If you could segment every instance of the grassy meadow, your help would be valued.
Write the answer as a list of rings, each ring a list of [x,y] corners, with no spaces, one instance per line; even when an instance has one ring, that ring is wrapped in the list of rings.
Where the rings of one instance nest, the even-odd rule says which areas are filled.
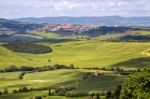
[[[13,91],[26,86],[26,87],[31,88],[51,88],[53,89],[63,87],[71,86],[75,86],[75,89],[70,92],[76,93],[85,92],[89,93],[92,92],[97,92],[99,91],[104,92],[109,90],[113,90],[115,89],[117,85],[119,85],[126,76],[122,76],[117,74],[111,74],[114,72],[110,71],[100,71],[98,72],[105,73],[105,75],[103,75],[97,78],[90,78],[86,80],[83,80],[83,76],[84,77],[86,73],[91,72],[96,72],[96,70],[86,70],[82,69],[74,70],[63,69],[59,70],[50,71],[42,72],[37,72],[29,73],[25,74],[23,81],[18,79],[20,72],[10,73],[0,73],[0,91],[2,91],[7,88],[11,94],[7,95],[3,95],[0,99],[10,99],[11,96],[11,99],[29,99],[29,97],[32,97],[42,95],[46,95],[48,94],[48,90],[34,91],[23,93],[12,93]],[[46,99],[59,99],[61,98],[55,97],[47,97]],[[66,97],[60,99],[71,99],[69,98],[64,98]],[[79,98],[74,98],[77,99]]]
[[[76,93],[80,93],[84,92],[88,93],[97,92],[104,92],[111,91],[115,90],[118,85],[128,76],[125,75],[116,74],[116,71],[95,70],[85,69],[86,67],[91,68],[97,67],[102,68],[111,68],[109,67],[115,68],[120,67],[126,69],[135,69],[139,68],[150,67],[150,42],[136,42],[138,41],[130,42],[132,41],[124,42],[119,41],[117,42],[107,41],[106,39],[119,37],[124,35],[118,34],[112,35],[106,35],[99,37],[93,38],[89,40],[68,41],[59,43],[52,43],[48,41],[40,42],[34,42],[34,43],[48,47],[54,51],[47,53],[40,54],[26,53],[16,52],[9,49],[1,44],[0,45],[0,70],[7,68],[13,65],[17,67],[26,66],[37,67],[41,67],[50,65],[61,64],[69,66],[72,64],[76,67],[78,67],[81,69],[60,69],[48,71],[36,72],[38,71],[27,72],[24,76],[22,80],[18,79],[21,72],[0,72],[0,92],[4,91],[4,89],[8,89],[10,94],[7,94],[0,96],[0,99],[34,99],[35,96],[46,96],[48,97],[43,97],[43,99],[86,99],[89,97],[79,97],[71,98],[62,96],[47,96],[48,91],[44,88],[48,88],[55,89],[64,87],[73,86],[76,88],[69,92]],[[61,39],[60,35],[52,33],[43,34],[35,32],[33,34],[39,37],[49,39],[54,38]],[[93,73],[97,72],[98,71],[104,75],[83,80],[83,79],[88,72]],[[17,93],[12,93],[13,91],[23,87],[33,88],[38,89],[27,92]],[[142,31],[138,32],[130,33],[133,35],[143,35],[149,36],[150,32]],[[65,38],[70,38],[74,39],[74,36],[69,36]],[[44,89],[45,90],[39,90],[40,89]],[[61,37],[64,38],[66,37]]]
[[[19,76],[20,72],[12,73],[1,73],[0,80],[0,89],[2,90],[6,88],[9,88],[10,91],[26,86],[27,86],[30,88],[48,88],[46,87],[54,88],[58,88],[61,86],[66,86],[73,85],[77,87],[77,88],[78,89],[73,91],[78,92],[83,91],[90,92],[90,90],[95,91],[97,91],[101,89],[101,91],[106,91],[110,89],[114,89],[116,85],[118,85],[119,84],[115,82],[120,82],[123,76],[108,74],[113,72],[105,71],[100,71],[101,73],[105,73],[106,75],[101,76],[100,79],[93,79],[95,78],[88,79],[84,81],[83,82],[83,78],[87,72],[96,72],[96,70],[86,70],[82,69],[76,70],[67,70],[63,69],[65,70],[55,70],[53,71],[29,73],[25,74],[24,78],[23,80],[19,80]],[[99,88],[97,88],[97,85],[99,85]],[[104,84],[105,84],[105,86],[101,86]]]
[[[141,67],[145,66],[150,66],[149,56],[144,52],[150,49],[150,43],[148,42],[108,42],[97,40],[86,40],[84,41],[79,41],[69,42],[56,44],[40,43],[42,44],[51,47],[53,51],[52,53],[40,54],[36,54],[24,53],[14,52],[2,46],[0,46],[0,57],[1,55],[0,62],[0,68],[2,69],[8,67],[12,65],[19,66],[42,66],[52,64],[62,64],[67,65],[74,64],[75,66],[84,67],[105,67],[118,66],[116,65],[121,62],[125,63],[120,65],[120,66],[126,68],[137,68],[141,66],[137,65],[140,63],[142,64]],[[144,59],[140,61],[140,58],[144,58]],[[48,61],[50,58],[51,62]],[[146,61],[144,64],[143,60]],[[140,62],[137,64],[138,63],[136,61]]]

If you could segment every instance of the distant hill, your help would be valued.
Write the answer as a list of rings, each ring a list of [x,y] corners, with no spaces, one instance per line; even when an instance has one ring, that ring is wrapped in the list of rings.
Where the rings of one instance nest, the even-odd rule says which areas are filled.
[[[150,29],[149,27],[144,27],[140,26],[136,27],[130,26],[107,26],[89,25],[70,24],[40,24],[18,21],[4,19],[0,19],[0,42],[29,42],[45,40],[53,38],[55,38],[55,35],[59,35],[59,38],[76,39],[79,37],[77,36],[84,36],[88,38],[89,40],[89,36],[91,38],[110,34],[108,35],[119,33],[123,33],[123,34],[127,32],[141,30],[149,31]],[[150,39],[150,38],[146,36],[132,35],[124,35],[126,36],[121,36],[116,39],[112,38],[108,40],[119,41],[129,41],[133,40],[138,41],[149,41]],[[78,22],[80,21],[75,21]],[[33,33],[36,32],[38,33]],[[89,21],[88,19],[87,21]],[[58,38],[57,36],[56,38]],[[53,39],[52,41],[54,41]],[[81,21],[82,23],[82,20]],[[44,35],[46,36],[43,36]]]
[[[102,17],[51,17],[35,18],[27,18],[13,19],[15,20],[24,22],[37,23],[39,24],[44,23],[49,23],[54,24],[52,23],[57,24],[55,23],[62,24],[66,23],[77,24],[85,24],[83,25],[88,24],[100,25],[115,26],[150,26],[150,17],[128,17],[112,16],[104,16]]]
[[[31,30],[41,27],[42,25],[37,24],[33,24],[24,22],[20,22],[11,20],[4,19],[0,19],[0,42],[12,42],[17,41],[15,42],[25,41],[23,42],[30,41],[34,41],[38,39],[36,36],[34,38],[31,34],[31,36],[28,34],[30,30]]]
[[[4,30],[15,31],[24,31],[34,29],[40,26],[42,25],[37,24],[33,24],[25,22],[21,22],[10,20],[4,19],[0,19],[0,30]]]

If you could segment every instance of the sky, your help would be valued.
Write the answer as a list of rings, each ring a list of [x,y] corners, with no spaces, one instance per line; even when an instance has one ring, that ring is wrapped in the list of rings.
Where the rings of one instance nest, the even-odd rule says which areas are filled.
[[[71,16],[75,17],[86,16],[123,16],[127,17],[138,16],[150,16],[150,0],[0,0],[0,18],[8,18],[10,19],[15,18],[34,17],[46,17],[65,16]]]

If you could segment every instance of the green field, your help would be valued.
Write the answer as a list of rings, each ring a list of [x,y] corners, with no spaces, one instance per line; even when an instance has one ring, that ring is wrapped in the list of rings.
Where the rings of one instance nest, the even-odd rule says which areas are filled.
[[[31,92],[21,93],[13,94],[1,96],[0,99],[28,99],[33,98],[34,99],[35,96],[43,95],[47,95],[47,91],[34,91],[36,92]],[[87,97],[78,97],[72,98],[61,96],[49,96],[42,98],[45,99],[87,99]]]
[[[40,66],[52,64],[62,64],[67,65],[74,64],[75,66],[84,67],[103,67],[118,66],[117,64],[121,62],[122,64],[119,66],[126,68],[134,68],[146,66],[150,66],[150,60],[148,56],[145,52],[146,51],[150,49],[150,43],[148,42],[122,42],[105,42],[98,40],[87,40],[83,41],[78,41],[55,44],[49,45],[51,44],[43,43],[41,44],[49,46],[53,49],[53,53],[41,54],[30,54],[14,52],[5,48],[2,46],[0,46],[0,57],[1,55],[0,62],[0,69],[8,67],[12,65],[19,66]],[[51,63],[48,62],[49,58],[51,61]],[[140,62],[141,66],[138,65]],[[57,45],[62,45],[60,46]],[[138,61],[139,63],[136,62]]]
[[[48,38],[59,38],[62,37],[58,34],[54,33],[45,33],[37,32],[33,32],[33,34],[34,34],[41,37]]]
[[[26,86],[29,88],[51,88],[53,89],[68,86],[75,86],[75,89],[71,91],[74,93],[87,92],[89,93],[92,92],[104,91],[103,92],[110,90],[114,90],[119,83],[120,85],[121,81],[127,76],[123,76],[116,74],[111,74],[114,72],[108,71],[98,71],[106,74],[95,78],[89,78],[85,80],[83,80],[83,78],[87,72],[96,72],[96,70],[86,70],[82,69],[74,70],[70,70],[62,69],[64,70],[59,70],[43,72],[28,73],[25,75],[23,80],[19,80],[18,77],[20,73],[21,72],[7,73],[0,73],[0,91],[3,91],[6,87],[9,91],[9,93],[12,93],[12,91]],[[31,92],[32,94],[25,93],[13,94],[6,95],[2,96],[2,99],[10,99],[7,97],[14,97],[18,99],[23,99],[30,96],[30,97],[35,96],[36,96],[38,92],[41,93],[37,95],[47,95],[48,91],[49,90],[41,91],[43,92],[38,91],[34,92],[35,91]]]
[[[83,81],[83,78],[87,72],[97,72],[94,70],[54,70],[56,71],[38,72],[32,73],[28,73],[25,75],[23,80],[19,80],[19,76],[20,72],[12,73],[1,73],[0,80],[0,89],[2,90],[6,88],[9,88],[10,91],[14,89],[20,88],[24,86],[27,86],[31,88],[49,88],[47,87],[54,88],[58,88],[61,86],[67,86],[72,85],[77,86],[77,89],[73,91],[77,92],[82,91],[88,92],[93,91],[99,91],[97,90],[105,91],[110,89],[113,90],[118,83],[115,82],[120,82],[122,76],[109,74],[107,73],[112,73],[108,71],[101,71],[99,72],[106,73],[106,75],[101,76],[99,79],[95,78],[89,79]],[[107,86],[103,86],[104,83]],[[99,85],[98,89],[97,86],[97,85]],[[92,86],[87,86],[90,85]]]
[[[83,98],[85,97],[78,97],[72,98],[60,96],[48,96],[47,95],[48,93],[48,91],[34,91],[32,92],[20,93],[5,95],[1,96],[0,99],[28,99],[33,98],[37,96],[41,96],[39,95],[43,96],[47,96],[42,99],[87,99],[87,97]]]
[[[105,67],[110,67],[114,68],[121,67],[127,69],[135,69],[139,68],[150,67],[150,42],[140,42],[134,41],[122,42],[120,41],[114,42],[106,40],[110,38],[116,38],[130,33],[122,34],[106,35],[99,37],[93,38],[90,40],[71,41],[67,41],[59,43],[54,42],[50,42],[51,38],[59,39],[61,40],[65,38],[73,38],[73,36],[63,37],[60,39],[60,35],[52,33],[45,34],[35,33],[33,34],[46,39],[46,41],[33,42],[34,43],[52,48],[53,51],[49,53],[37,54],[27,53],[15,52],[3,46],[3,44],[0,45],[0,70],[4,69],[13,65],[18,67],[23,66],[27,66],[36,67],[59,64],[67,65],[68,66],[72,64],[76,67],[80,67],[80,69],[62,69],[58,70],[38,72],[37,71],[31,72],[26,73],[22,80],[19,80],[19,76],[21,72],[13,72],[7,73],[9,72],[0,73],[0,92],[7,88],[10,94],[6,95],[0,96],[0,99],[29,99],[41,95],[39,96],[47,95],[49,91],[44,88],[49,88],[54,89],[71,86],[76,88],[69,92],[76,93],[80,93],[84,92],[88,93],[95,92],[106,92],[110,90],[113,91],[127,76],[123,75],[115,74],[115,71],[105,71],[99,70],[100,73],[104,73],[104,75],[84,80],[83,79],[88,72],[94,73],[98,71],[96,70],[81,69],[87,67],[91,68],[98,67],[100,68]],[[23,93],[12,93],[13,90],[17,90],[23,87],[41,89],[41,88],[45,90],[39,90]],[[72,98],[65,97],[59,96],[55,96],[51,97],[46,97],[42,99],[83,99],[86,97]],[[130,34],[135,35],[140,35],[149,36],[149,32],[143,31],[137,33],[135,32]],[[30,50],[34,49],[33,45]]]

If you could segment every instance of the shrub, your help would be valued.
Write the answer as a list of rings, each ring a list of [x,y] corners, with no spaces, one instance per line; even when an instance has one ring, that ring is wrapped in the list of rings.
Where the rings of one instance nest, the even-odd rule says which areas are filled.
[[[100,99],[100,96],[98,92],[96,95],[96,99]]]
[[[114,98],[116,99],[120,99],[120,94],[122,87],[121,89],[121,85],[119,85],[115,90],[114,94]]]
[[[33,67],[25,66],[21,66],[19,69],[19,71],[33,71],[35,69]]]
[[[48,92],[48,96],[51,96],[52,94],[51,89],[49,89]]]
[[[18,71],[18,68],[15,66],[10,66],[10,67],[5,69],[4,71],[9,72],[13,72]]]
[[[120,75],[129,75],[131,73],[127,72],[119,72]]]
[[[19,92],[26,92],[30,90],[26,87],[22,87],[24,88],[19,89]]]
[[[71,69],[75,69],[75,67],[72,63],[69,67]]]
[[[109,90],[106,94],[106,99],[111,99],[112,97],[112,92],[110,91]]]
[[[65,96],[66,92],[67,91],[62,91],[64,90],[57,92],[57,94],[55,95],[61,96]]]
[[[68,67],[64,65],[56,64],[54,66],[55,69],[67,69]]]
[[[96,94],[94,92],[89,95],[92,97],[94,97]]]
[[[79,97],[88,96],[90,94],[82,92],[78,93],[74,93],[68,92],[67,94],[66,92],[66,97]]]
[[[70,91],[75,89],[75,87],[71,86],[63,88],[66,90],[64,91]]]
[[[27,66],[22,66],[19,68],[15,66],[11,66],[2,71],[5,72],[10,72],[23,71],[31,71],[35,70],[35,68]]]
[[[2,91],[1,93],[0,91],[0,95],[3,95]]]
[[[102,70],[106,70],[105,66],[104,68],[103,66]]]
[[[25,72],[21,72],[23,73],[20,73],[19,78],[19,80],[22,80],[25,74]]]
[[[8,94],[8,92],[9,94],[8,89],[4,89],[3,94]]]
[[[142,71],[139,67],[137,70],[137,72],[141,72]]]
[[[72,65],[68,66],[66,65],[56,64],[53,66],[49,65],[40,67],[36,67],[24,66],[19,67],[13,66],[11,66],[3,70],[0,70],[0,72],[10,72],[23,71],[40,71],[38,72],[43,71],[47,71],[59,69],[78,69],[74,67],[76,66]]]
[[[18,91],[17,90],[13,90],[13,93],[18,93]]]
[[[35,99],[42,99],[42,96],[36,96]]]

